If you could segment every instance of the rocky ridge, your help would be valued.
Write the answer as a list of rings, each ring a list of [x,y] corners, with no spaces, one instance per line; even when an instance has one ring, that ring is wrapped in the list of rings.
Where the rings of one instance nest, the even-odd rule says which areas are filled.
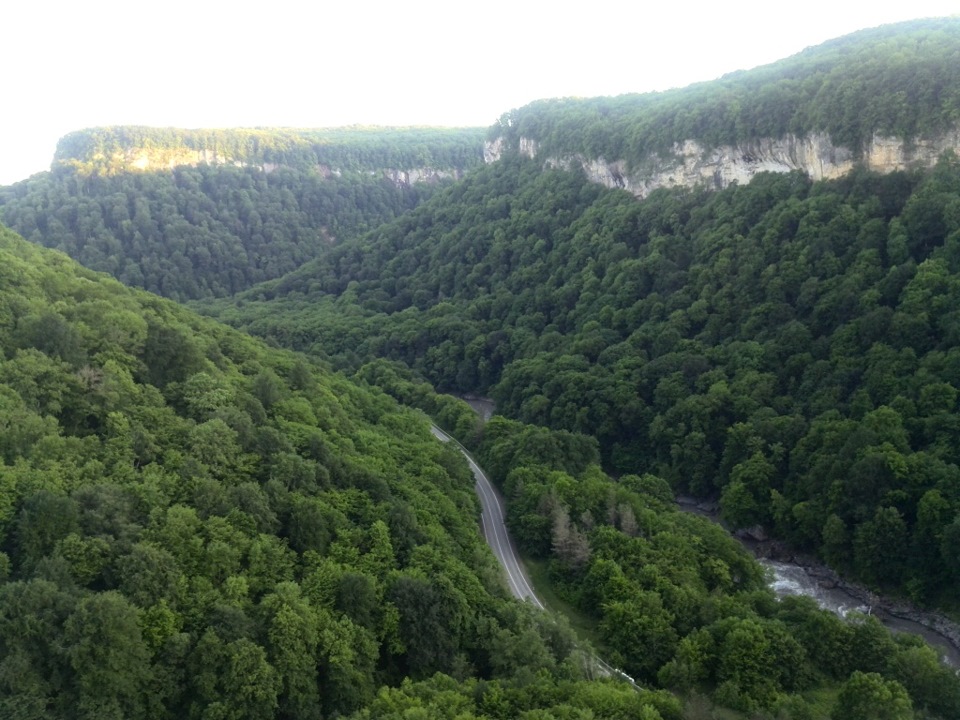
[[[804,171],[814,180],[831,179],[843,176],[858,166],[881,173],[933,166],[944,152],[960,150],[960,127],[936,137],[908,141],[901,138],[875,135],[861,153],[833,144],[827,133],[816,133],[801,137],[790,135],[780,138],[765,138],[728,146],[709,148],[693,139],[674,144],[671,154],[649,156],[641,166],[630,168],[624,160],[609,160],[602,157],[590,158],[578,153],[564,156],[543,158],[544,167],[583,171],[590,180],[610,188],[622,188],[642,199],[658,188],[705,186],[714,189],[722,189],[734,183],[746,184],[758,173]],[[497,162],[506,150],[503,137],[484,145],[484,162]],[[535,139],[520,137],[516,151],[521,155],[533,159],[541,157],[539,144]]]
[[[108,157],[94,157],[95,161],[114,172],[149,171],[159,171],[172,170],[177,167],[218,166],[251,167],[270,175],[283,166],[277,163],[249,163],[236,159],[228,154],[214,150],[196,150],[185,148],[155,150],[140,148],[131,148],[116,152]],[[424,183],[430,184],[446,180],[457,180],[463,176],[463,170],[456,168],[419,167],[406,169],[388,168],[365,171],[370,176],[381,176],[398,186],[409,186]],[[324,165],[314,165],[313,170],[324,178],[341,177],[343,173],[341,169]],[[57,161],[62,165],[81,165],[82,163],[69,159]]]

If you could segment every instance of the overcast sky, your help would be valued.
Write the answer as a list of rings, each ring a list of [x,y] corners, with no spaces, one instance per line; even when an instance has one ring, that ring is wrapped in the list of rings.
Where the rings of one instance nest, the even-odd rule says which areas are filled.
[[[956,1],[873,2],[857,9],[853,3],[819,0],[781,5],[741,0],[698,2],[603,0],[565,4],[519,0],[396,0],[227,2],[213,1],[32,0],[7,3],[1,14],[4,36],[0,44],[0,184],[8,184],[49,167],[57,139],[69,131],[99,125],[134,124],[187,127],[326,127],[350,124],[489,125],[503,112],[543,97],[605,95],[668,89],[765,64],[854,30],[914,18],[955,14]]]

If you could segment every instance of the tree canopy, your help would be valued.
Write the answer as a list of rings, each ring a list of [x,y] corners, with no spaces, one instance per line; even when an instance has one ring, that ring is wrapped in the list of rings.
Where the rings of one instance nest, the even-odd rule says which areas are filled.
[[[521,671],[574,680],[584,672],[571,631],[511,602],[477,528],[479,512],[471,475],[457,451],[434,440],[422,413],[401,407],[386,394],[189,312],[167,300],[134,290],[0,230],[0,716],[23,718],[315,718],[349,714],[373,702],[377,688],[443,672],[465,679],[513,678]]]
[[[410,213],[290,274],[211,308],[223,319],[282,343],[354,368],[376,356],[404,362],[443,390],[492,393],[501,412],[521,420],[596,437],[604,465],[618,473],[653,474],[668,480],[675,490],[720,499],[725,517],[735,526],[762,525],[874,585],[900,589],[920,600],[949,603],[960,583],[950,537],[959,511],[956,350],[957,227],[953,211],[960,187],[960,165],[948,156],[932,172],[880,175],[858,171],[838,181],[812,183],[801,174],[761,175],[748,185],[715,192],[662,189],[641,203],[625,192],[605,190],[572,173],[543,170],[532,161],[506,160],[478,171]]]
[[[168,166],[201,163],[263,167],[267,165],[292,167],[303,170],[321,168],[341,172],[380,171],[384,169],[407,170],[420,168],[466,169],[481,163],[483,130],[478,128],[388,127],[352,127],[317,129],[263,128],[237,129],[190,129],[137,126],[113,126],[84,129],[68,134],[58,143],[53,162],[54,167],[69,167],[79,171],[104,173],[135,170],[139,159],[153,165]]]
[[[956,17],[915,21],[860,31],[822,44],[770,65],[729,74],[719,79],[661,93],[634,94],[588,99],[569,98],[541,100],[503,114],[488,133],[488,139],[503,138],[508,148],[517,148],[520,137],[536,141],[545,157],[563,157],[579,153],[587,157],[627,161],[632,168],[641,168],[652,154],[670,155],[674,144],[693,139],[708,147],[735,145],[757,139],[825,133],[838,145],[860,153],[875,134],[911,140],[954,129],[960,117],[960,71],[957,60],[960,49],[960,21]]]

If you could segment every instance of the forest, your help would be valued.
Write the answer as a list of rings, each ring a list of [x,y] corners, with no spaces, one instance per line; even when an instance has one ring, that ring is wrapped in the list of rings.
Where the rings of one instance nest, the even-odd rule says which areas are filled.
[[[379,171],[385,169],[407,170],[425,167],[463,169],[481,164],[483,130],[479,128],[416,128],[356,127],[313,129],[264,128],[242,129],[203,129],[159,128],[140,126],[115,126],[85,129],[68,134],[57,144],[52,167],[72,168],[82,174],[106,174],[131,170],[130,156],[142,154],[164,164],[182,152],[206,153],[218,163],[260,167],[268,164],[307,170],[322,166],[343,172]]]
[[[733,73],[718,80],[664,92],[584,99],[569,98],[542,100],[503,114],[487,135],[490,140],[501,137],[515,149],[520,137],[536,140],[543,157],[562,157],[580,153],[586,157],[625,160],[632,169],[640,168],[651,154],[669,155],[674,144],[695,139],[708,148],[756,140],[823,132],[836,144],[860,153],[875,134],[913,140],[954,129],[960,116],[960,64],[958,58],[960,23],[955,17],[916,21],[864,30],[828,42],[767,66]]]
[[[425,418],[382,393],[288,352],[279,351],[155,296],[131,290],[0,229],[0,428],[0,716],[19,719],[304,718],[339,717],[406,702],[376,693],[383,684],[416,694],[466,682],[490,684],[469,694],[475,703],[553,707],[596,706],[653,719],[679,717],[679,705],[671,695],[587,684],[584,652],[561,620],[507,600],[495,561],[476,530],[478,510],[469,471],[457,452],[432,438]],[[542,700],[516,697],[524,684],[543,688]]]
[[[740,187],[659,189],[643,200],[519,155],[518,137],[536,138],[546,154],[585,153],[637,162],[683,138],[716,144],[787,133],[822,132],[856,150],[876,132],[914,139],[955,126],[960,118],[960,21],[944,19],[860,32],[759,69],[661,95],[542,102],[506,113],[489,134],[508,140],[499,162],[480,165],[480,132],[353,128],[315,131],[98,128],[64,137],[51,171],[1,190],[0,289],[0,716],[28,720],[70,718],[219,720],[329,718],[588,720],[949,720],[960,716],[960,678],[914,636],[891,634],[871,615],[839,618],[800,598],[777,599],[754,558],[719,525],[677,509],[676,493],[716,501],[729,528],[758,528],[875,589],[956,616],[960,605],[960,158],[947,152],[935,167],[814,182],[801,173],[762,174]],[[504,496],[513,541],[550,593],[551,613],[512,600],[481,533],[473,477],[460,452],[430,435],[435,422],[469,447]],[[431,186],[388,183],[382,169],[458,167],[463,179]],[[138,152],[154,159],[204,152],[217,163],[159,171],[132,168]],[[455,394],[488,393],[499,413],[485,425]],[[637,686],[605,674],[597,656],[624,670]]]
[[[177,300],[230,296],[259,282],[287,274],[323,252],[334,241],[360,234],[413,208],[437,188],[432,184],[400,185],[386,178],[360,174],[326,177],[316,172],[283,167],[268,174],[256,168],[203,166],[161,171],[82,176],[73,170],[56,169],[0,190],[0,220],[30,241],[65,252],[89,268],[109,273],[124,283]]]
[[[349,368],[376,356],[403,361],[444,391],[491,393],[503,414],[522,421],[595,436],[604,466],[614,473],[654,473],[680,493],[719,498],[724,516],[734,527],[762,526],[874,586],[897,590],[922,602],[951,608],[960,588],[960,471],[957,466],[957,360],[960,162],[946,157],[932,173],[853,174],[839,181],[812,183],[800,174],[768,175],[723,191],[660,190],[642,203],[625,192],[602,189],[569,172],[544,171],[532,161],[513,158],[483,169],[403,217],[354,243],[344,243],[291,275],[215,305],[219,318]]]
[[[362,234],[411,209],[437,189],[481,162],[482,130],[429,128],[353,128],[305,131],[267,129],[207,131],[136,127],[86,129],[66,136],[59,143],[52,170],[0,190],[0,221],[33,242],[65,252],[89,268],[109,273],[121,281],[179,301],[232,295],[255,284],[287,274],[323,252],[331,243]],[[136,170],[127,161],[142,153],[162,168],[179,159],[185,164],[169,169]],[[427,182],[409,183],[389,174],[409,170],[428,170]],[[181,151],[209,151],[217,162],[203,163]]]
[[[714,523],[676,510],[668,483],[651,475],[610,478],[601,471],[598,442],[589,436],[498,419],[482,430],[465,404],[437,394],[385,360],[366,365],[352,379],[306,357],[276,349],[153,295],[131,289],[2,229],[0,236],[0,439],[0,712],[10,718],[203,718],[448,717],[452,707],[460,718],[622,718],[681,720],[706,702],[784,717],[824,717],[823,706],[855,719],[889,705],[897,717],[955,717],[960,708],[960,682],[922,642],[893,637],[871,618],[847,624],[807,601],[777,603],[753,557]],[[511,524],[524,548],[548,556],[568,596],[597,618],[601,643],[649,689],[637,690],[614,679],[597,679],[589,648],[562,618],[509,600],[494,559],[477,530],[478,507],[467,465],[455,449],[431,438],[425,416],[413,404],[433,411],[472,444],[515,505]],[[766,662],[783,668],[771,677]]]

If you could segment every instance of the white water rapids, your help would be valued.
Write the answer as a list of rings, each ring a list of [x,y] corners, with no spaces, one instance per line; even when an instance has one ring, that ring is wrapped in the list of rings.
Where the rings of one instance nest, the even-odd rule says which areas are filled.
[[[851,612],[869,614],[873,608],[862,604],[842,590],[822,587],[816,578],[811,577],[803,567],[791,564],[765,559],[760,559],[757,561],[769,571],[771,579],[769,585],[779,597],[790,596],[805,596],[813,598],[821,608],[828,610],[845,618]]]
[[[790,596],[807,596],[815,600],[820,607],[843,617],[852,612],[872,614],[875,609],[871,606],[865,605],[842,589],[836,588],[824,587],[816,577],[811,576],[803,566],[766,559],[757,559],[768,571],[770,580],[769,585],[779,597]],[[906,632],[919,635],[938,651],[943,662],[955,668],[960,668],[960,651],[942,636],[917,622],[896,617],[881,611],[876,614],[885,627],[895,632]]]
[[[829,587],[821,583],[821,579],[812,574],[802,565],[758,558],[758,562],[768,570],[770,586],[779,598],[792,595],[812,597],[823,608],[845,618],[851,612],[874,614],[875,609],[838,587]],[[960,669],[960,651],[946,638],[922,624],[891,615],[881,610],[875,613],[884,626],[895,632],[907,632],[919,635],[937,650],[946,664]],[[487,422],[496,410],[495,403],[488,398],[470,395],[462,397]],[[717,522],[716,514],[697,509],[689,503],[681,503],[681,509],[692,512]]]

